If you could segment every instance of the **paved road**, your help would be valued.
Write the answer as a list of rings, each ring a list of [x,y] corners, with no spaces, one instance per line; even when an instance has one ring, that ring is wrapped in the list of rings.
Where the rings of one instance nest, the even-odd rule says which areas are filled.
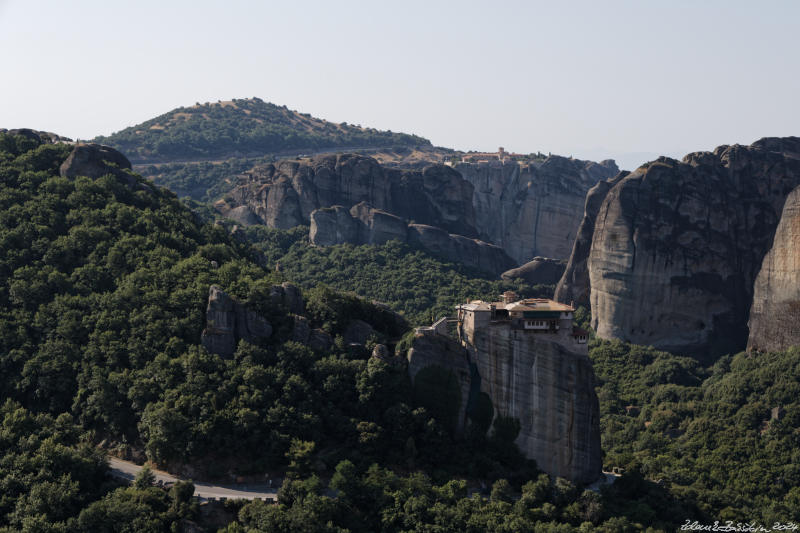
[[[244,499],[248,500],[269,498],[277,499],[277,487],[270,487],[266,484],[247,484],[215,485],[199,482],[193,482],[195,486],[194,496],[204,499]],[[143,467],[134,463],[109,456],[109,462],[112,474],[116,477],[132,481]],[[174,483],[180,479],[164,471],[152,470],[157,482],[168,483]]]

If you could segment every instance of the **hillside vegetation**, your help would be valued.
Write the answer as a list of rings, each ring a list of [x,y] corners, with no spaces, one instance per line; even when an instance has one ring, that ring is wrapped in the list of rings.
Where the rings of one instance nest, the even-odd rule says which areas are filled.
[[[327,247],[309,246],[307,226],[301,226],[287,230],[274,229],[263,226],[250,226],[242,230],[246,238],[262,256],[262,261],[271,269],[278,268],[284,276],[303,287],[314,287],[321,284],[341,291],[352,292],[366,299],[377,300],[404,314],[412,325],[427,325],[442,316],[452,315],[456,304],[475,299],[495,300],[508,289],[526,297],[551,297],[554,287],[544,285],[530,286],[518,280],[510,282],[493,279],[480,272],[470,270],[462,265],[446,261],[394,240],[379,246],[345,244]]]
[[[156,463],[225,479],[238,475],[286,474],[277,505],[244,504],[227,531],[605,531],[674,531],[687,520],[751,520],[767,524],[800,519],[800,388],[800,352],[796,349],[781,353],[722,357],[713,368],[700,368],[696,361],[629,344],[594,341],[589,349],[598,377],[605,464],[627,470],[613,486],[596,493],[542,474],[516,449],[513,420],[472,415],[464,435],[456,435],[439,413],[450,412],[447,405],[436,405],[436,383],[412,388],[402,357],[384,361],[367,350],[377,340],[396,338],[401,331],[388,331],[380,307],[334,287],[385,300],[420,323],[466,296],[489,296],[506,287],[394,243],[375,248],[345,246],[314,250],[303,242],[303,229],[280,232],[252,227],[255,248],[221,225],[206,223],[170,193],[134,175],[65,178],[57,171],[72,147],[0,134],[0,531],[179,531],[202,519],[191,500],[192,486],[183,483],[168,491],[151,486],[145,475],[129,488],[112,482],[99,446],[121,453],[144,454]],[[209,285],[215,284],[270,321],[275,333],[254,345],[241,341],[229,360],[207,352],[200,343]],[[292,340],[293,316],[269,297],[273,284],[296,276],[302,283],[308,321],[334,336],[333,347],[320,352]],[[364,348],[345,344],[341,331],[353,318],[370,322],[377,331]],[[483,496],[470,493],[486,484]]]
[[[429,141],[418,136],[351,125],[346,123],[336,124],[266,102],[257,98],[251,98],[181,107],[140,124],[125,129],[106,137],[98,137],[95,141],[113,146],[127,155],[133,163],[181,160],[219,159],[237,156],[259,156],[290,151],[298,152],[341,147],[352,148],[429,145]]]

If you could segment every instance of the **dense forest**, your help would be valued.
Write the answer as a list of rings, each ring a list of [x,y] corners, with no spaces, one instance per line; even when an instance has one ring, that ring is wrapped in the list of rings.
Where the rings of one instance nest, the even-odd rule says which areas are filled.
[[[200,104],[179,108],[135,126],[130,127],[108,136],[95,138],[96,142],[110,145],[125,153],[133,163],[180,161],[204,159],[225,159],[230,157],[257,156],[291,151],[295,153],[334,148],[354,148],[431,145],[428,140],[414,135],[384,131],[344,123],[336,124],[266,102],[257,98]]]
[[[309,246],[307,226],[298,226],[287,231],[261,226],[250,226],[240,230],[244,239],[251,243],[260,256],[260,261],[269,268],[279,270],[282,276],[306,288],[326,285],[341,291],[351,292],[368,299],[382,302],[402,313],[412,325],[428,325],[436,318],[452,314],[454,305],[473,299],[495,299],[505,291],[510,290],[532,297],[550,297],[555,287],[543,285],[531,286],[519,280],[509,282],[493,279],[485,274],[441,259],[407,244],[393,241],[378,246],[345,244],[328,247]]]
[[[800,352],[727,356],[708,369],[687,358],[616,342],[592,341],[590,352],[598,378],[605,465],[626,471],[612,486],[594,492],[543,474],[514,446],[515,422],[478,409],[471,413],[466,432],[457,436],[448,422],[447,384],[434,382],[411,386],[402,357],[370,358],[372,345],[383,341],[402,354],[411,338],[399,322],[389,322],[375,298],[404,313],[410,324],[426,323],[466,297],[488,297],[509,286],[529,296],[548,289],[489,280],[394,242],[380,247],[308,247],[304,228],[282,232],[256,227],[238,233],[200,217],[170,193],[135,175],[132,187],[110,174],[96,179],[60,177],[58,169],[72,148],[66,144],[42,144],[26,136],[0,136],[0,531],[181,531],[203,521],[187,483],[166,491],[151,485],[146,475],[130,486],[119,486],[108,474],[105,453],[141,455],[171,469],[189,465],[208,478],[278,471],[286,476],[277,504],[236,504],[237,519],[226,531],[523,531],[673,531],[686,520],[800,520],[800,433]],[[242,341],[231,359],[209,353],[200,344],[209,286],[214,283],[271,322],[274,334],[255,345]],[[334,338],[332,348],[320,351],[291,339],[293,317],[286,308],[269,304],[271,287],[287,279],[302,286],[307,320]],[[348,345],[342,337],[346,325],[355,318],[371,323],[376,333],[364,347]]]

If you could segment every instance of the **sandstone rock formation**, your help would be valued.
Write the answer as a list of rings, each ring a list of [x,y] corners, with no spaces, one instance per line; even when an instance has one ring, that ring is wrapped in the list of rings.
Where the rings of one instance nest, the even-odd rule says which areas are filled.
[[[753,300],[749,318],[749,329],[748,350],[771,351],[781,351],[796,345],[800,345],[800,187],[796,187],[787,197],[773,241],[772,247],[763,260],[760,271],[755,282]]]
[[[454,168],[474,186],[473,201],[479,238],[502,247],[519,264],[527,262],[537,255],[559,259],[568,259],[581,220],[586,193],[597,182],[614,176],[618,171],[616,164],[609,160],[598,163],[551,155],[544,160],[521,165],[516,162],[460,163]]]
[[[333,344],[333,340],[329,334],[323,330],[318,328],[311,329],[309,320],[303,316],[295,315],[294,320],[294,324],[292,336],[292,340],[308,345],[312,350],[319,351],[327,351]]]
[[[408,370],[413,382],[418,373],[426,367],[439,366],[450,372],[456,377],[461,393],[461,410],[457,428],[463,428],[472,390],[478,388],[491,399],[496,415],[517,418],[521,424],[516,443],[526,456],[535,460],[540,468],[549,474],[584,483],[592,482],[600,475],[602,463],[599,426],[599,405],[595,390],[595,376],[584,346],[582,351],[571,347],[573,343],[500,325],[464,333],[465,346],[452,337],[429,330],[416,336],[408,353]]]
[[[231,357],[235,351],[239,340],[244,340],[248,342],[255,342],[260,339],[268,338],[272,333],[272,328],[269,322],[228,295],[217,286],[213,284],[209,290],[209,294],[206,315],[206,327],[203,331],[201,337],[202,344],[209,352],[225,357]]]
[[[260,218],[253,213],[248,206],[240,206],[229,210],[225,213],[225,217],[245,226],[260,224],[261,222]]]
[[[364,202],[360,202],[348,210],[342,206],[336,206],[315,210],[310,214],[311,224],[309,235],[310,242],[315,245],[324,246],[346,243],[357,244],[382,244],[391,240],[398,240],[426,250],[447,260],[463,264],[482,271],[497,274],[513,266],[514,262],[500,247],[460,235],[450,234],[440,228],[421,224],[409,224],[399,217],[374,208]]]
[[[327,246],[344,243],[361,244],[374,244],[379,245],[394,239],[403,242],[407,241],[407,224],[405,220],[389,213],[373,208],[364,202],[360,202],[348,210],[342,206],[334,206],[313,211],[310,216],[311,223],[309,235],[311,243],[320,246]]]
[[[519,278],[529,284],[534,285],[540,284],[551,285],[557,284],[565,270],[566,262],[550,258],[540,257],[535,257],[534,259],[525,264],[502,273],[501,278],[508,281]]]
[[[450,234],[440,228],[419,224],[410,224],[409,229],[408,243],[414,246],[420,247],[434,254],[453,262],[460,263],[473,268],[496,275],[514,266],[515,262],[509,257],[501,247],[479,240],[468,238],[462,235]]]
[[[520,419],[521,430],[516,442],[526,456],[535,459],[539,468],[550,474],[585,483],[593,482],[600,474],[602,463],[599,424],[599,404],[595,391],[595,377],[588,355],[568,348],[566,344],[550,340],[546,336],[504,327],[489,327],[475,331],[473,336],[467,336],[471,358],[476,365],[481,381],[481,390],[489,395],[498,414]]]
[[[344,341],[349,344],[352,343],[364,345],[366,344],[370,337],[376,333],[372,326],[368,323],[358,319],[353,319],[348,324],[343,334]]]
[[[590,189],[586,197],[583,218],[579,227],[570,257],[563,275],[559,281],[555,291],[554,299],[562,303],[589,306],[589,273],[587,264],[590,253],[596,218],[602,204],[608,192],[616,182],[628,175],[628,171],[624,171],[609,180],[599,182]]]
[[[35,141],[39,144],[72,143],[71,138],[63,137],[51,132],[42,131],[26,128],[10,129],[0,128],[0,133],[4,133],[10,135],[15,136],[19,135]]]
[[[476,236],[474,211],[472,207],[472,186],[455,171],[445,165],[431,165],[421,171],[384,168],[372,158],[353,154],[316,156],[307,160],[286,160],[253,169],[229,195],[229,201],[220,203],[216,206],[225,214],[230,208],[245,205],[268,226],[285,229],[308,223],[312,212],[319,208],[339,205],[349,208],[360,202],[365,202],[377,209],[409,220],[437,226],[469,236]]]
[[[123,183],[129,186],[137,187],[138,183],[135,177],[125,170],[131,171],[131,164],[125,156],[116,150],[110,147],[92,143],[80,143],[75,146],[70,154],[60,167],[59,172],[62,177],[73,178],[79,176],[85,176],[95,179],[107,174],[112,174]]]
[[[596,219],[587,266],[590,288],[593,327],[601,338],[614,338],[696,356],[705,360],[744,349],[748,337],[747,324],[755,278],[770,247],[786,197],[800,182],[800,137],[764,139],[749,146],[720,146],[713,152],[691,153],[679,161],[663,157],[638,169],[615,183],[604,198]]]
[[[280,285],[275,285],[270,288],[270,299],[274,305],[283,305],[291,314],[302,315],[305,311],[305,305],[299,288],[288,282],[284,282]]]
[[[470,391],[472,380],[469,359],[466,351],[457,340],[441,335],[418,335],[414,339],[411,349],[407,352],[408,372],[413,384],[418,373],[427,367],[438,366],[452,373],[456,378],[460,392],[460,409],[456,423],[456,431],[463,430],[466,418],[466,408],[469,402]]]

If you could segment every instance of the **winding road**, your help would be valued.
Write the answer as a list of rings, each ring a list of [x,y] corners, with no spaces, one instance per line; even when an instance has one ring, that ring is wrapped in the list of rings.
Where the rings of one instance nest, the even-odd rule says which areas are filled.
[[[277,487],[271,487],[267,484],[246,484],[216,485],[200,482],[193,482],[195,487],[194,496],[205,500],[228,499],[243,499],[247,500],[262,499],[277,500]],[[108,457],[112,476],[130,481],[134,480],[137,474],[142,470],[143,466],[113,457]],[[168,473],[153,469],[152,471],[155,476],[157,483],[173,483],[181,479]]]

